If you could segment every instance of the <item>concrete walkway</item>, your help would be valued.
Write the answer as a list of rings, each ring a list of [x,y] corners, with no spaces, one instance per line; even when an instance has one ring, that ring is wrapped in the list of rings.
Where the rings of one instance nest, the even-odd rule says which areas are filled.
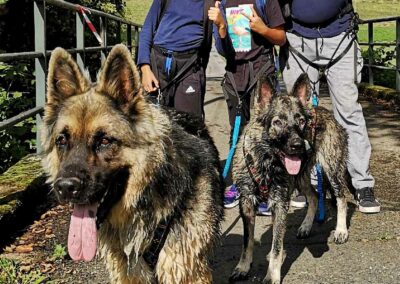
[[[328,204],[327,221],[321,225],[314,224],[311,237],[305,241],[296,239],[296,232],[305,214],[305,210],[291,210],[288,220],[288,229],[285,240],[286,258],[282,269],[283,283],[400,283],[400,140],[400,115],[361,99],[373,149],[371,161],[371,171],[376,179],[376,194],[382,203],[382,213],[374,215],[365,215],[359,212],[350,194],[348,200],[348,219],[350,238],[346,244],[337,245],[332,242],[332,235],[336,222],[336,213]],[[228,152],[229,126],[225,101],[220,86],[220,80],[223,74],[224,61],[214,52],[211,56],[205,108],[207,124],[220,152],[220,158],[224,161]],[[225,220],[222,226],[222,244],[216,251],[214,278],[215,283],[228,283],[229,275],[239,260],[242,243],[242,225],[237,208],[225,210]],[[258,283],[264,278],[267,267],[266,255],[271,248],[271,217],[258,217],[256,223],[256,244],[254,258],[249,280],[239,283]],[[329,96],[321,97],[321,105],[330,108]]]

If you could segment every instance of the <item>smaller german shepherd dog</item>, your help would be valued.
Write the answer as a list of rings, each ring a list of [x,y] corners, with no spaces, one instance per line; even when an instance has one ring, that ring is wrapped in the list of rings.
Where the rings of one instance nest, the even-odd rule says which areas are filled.
[[[59,201],[71,203],[73,207],[68,238],[68,250],[72,259],[90,261],[96,256],[97,245],[109,271],[111,283],[212,283],[212,276],[208,258],[220,235],[220,224],[223,214],[223,182],[220,172],[218,152],[203,122],[188,115],[165,110],[158,106],[150,103],[144,98],[139,76],[128,49],[122,45],[117,45],[111,51],[102,69],[97,84],[91,84],[68,53],[59,47],[53,51],[49,64],[47,102],[45,108],[43,139],[44,155],[43,163]]]
[[[237,280],[247,277],[252,263],[254,243],[255,209],[260,201],[267,201],[272,211],[273,225],[273,235],[272,246],[269,256],[269,267],[263,283],[281,283],[281,268],[283,261],[283,243],[291,195],[295,186],[305,193],[308,201],[308,211],[297,235],[300,239],[307,237],[310,233],[317,207],[317,194],[311,187],[310,172],[316,163],[320,164],[331,186],[337,201],[337,223],[333,241],[339,244],[346,242],[348,238],[348,234],[346,222],[346,203],[344,193],[347,188],[347,135],[345,131],[336,121],[329,111],[321,107],[317,107],[314,113],[312,108],[308,107],[308,99],[310,92],[310,83],[307,75],[303,74],[298,79],[290,95],[276,95],[270,76],[259,79],[255,104],[255,114],[244,130],[234,158],[233,179],[236,183],[240,192],[240,212],[244,227],[244,244],[240,260],[231,276],[231,280]]]

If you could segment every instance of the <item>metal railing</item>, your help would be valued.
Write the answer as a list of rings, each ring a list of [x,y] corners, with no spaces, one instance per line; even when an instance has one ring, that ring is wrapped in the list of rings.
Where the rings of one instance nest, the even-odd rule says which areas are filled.
[[[400,16],[395,17],[391,17],[363,20],[360,21],[360,25],[367,25],[368,38],[368,42],[358,42],[362,46],[368,46],[368,63],[364,65],[368,68],[368,80],[370,84],[374,84],[374,78],[373,69],[384,70],[392,70],[396,72],[396,90],[400,92]],[[396,61],[396,67],[391,67],[374,65],[374,61],[373,56],[374,46],[395,47]],[[395,22],[396,30],[396,38],[394,42],[378,42],[374,41],[374,23],[382,23],[384,22]]]
[[[46,4],[75,12],[76,24],[76,48],[66,49],[69,53],[76,54],[76,60],[81,69],[85,69],[84,53],[100,52],[101,61],[105,60],[106,55],[113,45],[107,45],[107,25],[108,21],[113,21],[117,23],[117,40],[120,41],[121,37],[121,29],[124,24],[126,27],[126,33],[127,45],[130,50],[135,49],[135,57],[137,57],[138,51],[139,33],[141,29],[141,25],[126,20],[122,18],[93,9],[77,5],[61,0],[36,0],[33,2],[34,16],[34,27],[35,33],[34,37],[35,51],[12,53],[0,53],[0,62],[28,59],[35,59],[36,106],[31,109],[6,120],[0,122],[0,130],[3,130],[16,124],[30,117],[36,116],[36,129],[40,129],[42,121],[41,116],[45,102],[47,64],[47,60],[52,51],[46,49]],[[102,42],[100,46],[90,47],[85,47],[85,21],[80,8],[82,8],[93,16],[99,17],[100,23],[100,35]],[[37,151],[40,152],[40,131],[37,131],[36,139],[37,143]],[[132,36],[132,30],[134,30],[134,38]]]

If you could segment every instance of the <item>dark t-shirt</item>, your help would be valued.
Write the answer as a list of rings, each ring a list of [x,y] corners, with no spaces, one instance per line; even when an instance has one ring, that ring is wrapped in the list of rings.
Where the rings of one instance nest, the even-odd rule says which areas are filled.
[[[235,56],[235,60],[252,60],[265,53],[270,52],[273,45],[265,38],[257,33],[251,31],[251,50],[246,52],[236,52]],[[285,23],[278,1],[279,0],[266,0],[267,5],[265,6],[268,23],[267,21],[267,25],[272,28],[282,25]],[[226,8],[233,7],[237,7],[238,5],[249,4],[253,4],[256,8],[255,0],[227,0],[225,6],[225,14],[226,12]],[[259,15],[261,18],[263,16]]]

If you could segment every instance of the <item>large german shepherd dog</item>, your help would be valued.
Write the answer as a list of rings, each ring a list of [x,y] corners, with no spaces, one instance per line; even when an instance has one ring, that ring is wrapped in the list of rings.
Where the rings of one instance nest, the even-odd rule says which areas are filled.
[[[283,261],[283,243],[286,226],[286,221],[292,192],[295,186],[305,193],[308,201],[308,210],[305,218],[298,232],[298,238],[306,238],[310,233],[317,207],[317,194],[311,186],[310,172],[316,163],[320,164],[331,186],[337,201],[337,223],[334,235],[334,241],[339,244],[347,241],[348,235],[346,220],[346,203],[344,193],[347,188],[347,135],[345,131],[336,121],[330,112],[320,106],[314,112],[308,105],[308,99],[310,92],[310,83],[307,75],[303,74],[298,79],[291,94],[277,96],[272,86],[270,77],[261,78],[258,83],[256,100],[255,113],[244,131],[238,146],[234,160],[233,179],[240,191],[240,212],[244,227],[244,244],[240,260],[231,276],[231,280],[245,278],[248,274],[252,263],[254,243],[255,208],[261,200],[268,201],[272,211],[273,225],[273,235],[272,246],[269,256],[269,267],[263,283],[280,283],[281,277],[281,268]]]
[[[208,259],[220,233],[220,224],[223,214],[223,182],[220,174],[218,153],[202,121],[183,114],[167,111],[150,103],[144,98],[139,76],[128,49],[121,44],[112,49],[102,69],[97,84],[91,84],[68,53],[60,47],[53,51],[49,64],[47,102],[45,108],[43,139],[44,155],[43,163],[58,199],[74,205],[69,229],[68,248],[71,259],[90,261],[96,254],[97,245],[109,271],[111,283],[213,283]]]

